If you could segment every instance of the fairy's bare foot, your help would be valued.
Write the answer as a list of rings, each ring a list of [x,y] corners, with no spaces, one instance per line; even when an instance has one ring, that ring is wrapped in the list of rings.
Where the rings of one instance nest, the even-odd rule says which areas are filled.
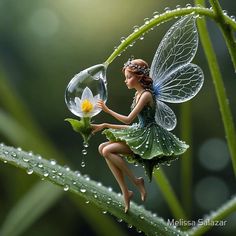
[[[140,192],[141,196],[141,200],[144,202],[146,199],[147,194],[144,184],[144,180],[141,176],[140,178],[137,178],[136,181],[136,185]]]
[[[130,201],[133,196],[133,192],[132,191],[128,191],[127,194],[124,194],[125,210],[125,213],[127,213],[130,207]]]

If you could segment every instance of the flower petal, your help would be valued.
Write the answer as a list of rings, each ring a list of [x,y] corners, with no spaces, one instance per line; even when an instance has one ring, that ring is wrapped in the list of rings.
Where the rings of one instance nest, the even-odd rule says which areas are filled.
[[[86,99],[92,102],[93,100],[93,94],[91,90],[87,87],[86,87],[83,91],[81,99],[82,101]]]

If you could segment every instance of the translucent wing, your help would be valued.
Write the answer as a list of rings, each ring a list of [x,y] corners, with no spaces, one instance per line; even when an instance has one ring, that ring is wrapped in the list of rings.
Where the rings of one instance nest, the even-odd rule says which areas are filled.
[[[162,40],[156,52],[152,62],[150,72],[150,77],[154,80],[154,85],[160,80],[164,79],[166,75],[182,66],[191,62],[197,50],[198,42],[198,35],[195,23],[195,19],[193,15],[189,15],[182,18],[173,25],[168,31]]]
[[[195,96],[198,93],[202,86],[204,81],[204,76],[202,70],[197,65],[193,64],[190,63],[179,68],[178,70],[174,71],[168,75],[162,80],[158,81],[158,82],[154,87],[154,89],[157,99],[165,102],[178,103],[184,102],[189,100]]]
[[[173,130],[175,127],[177,123],[177,121],[176,117],[174,113],[169,106],[162,102],[157,99],[156,100],[156,110],[155,119],[156,123],[163,127],[164,128],[168,130]]]

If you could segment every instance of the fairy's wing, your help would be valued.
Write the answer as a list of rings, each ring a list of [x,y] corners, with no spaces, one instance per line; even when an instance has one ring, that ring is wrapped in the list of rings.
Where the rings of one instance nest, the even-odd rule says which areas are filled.
[[[171,108],[164,103],[156,99],[156,108],[155,119],[156,123],[163,127],[164,128],[168,130],[173,130],[175,127],[177,123],[177,120],[175,115]]]
[[[156,52],[151,65],[150,72],[150,76],[153,80],[153,85],[155,86],[157,82],[165,78],[166,75],[182,66],[191,62],[194,57],[197,50],[198,42],[198,35],[195,22],[195,19],[193,15],[190,15],[183,17],[174,24],[168,31],[162,40]]]
[[[181,103],[189,100],[195,96],[198,93],[202,86],[204,81],[204,76],[202,71],[200,67],[194,64],[190,63],[179,68],[168,75],[162,80],[158,81],[155,86],[154,89],[156,96],[157,99],[161,101],[173,103]]]

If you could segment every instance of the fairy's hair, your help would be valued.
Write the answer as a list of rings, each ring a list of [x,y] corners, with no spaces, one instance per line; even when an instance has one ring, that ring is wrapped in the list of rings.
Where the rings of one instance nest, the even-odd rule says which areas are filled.
[[[145,89],[152,89],[153,80],[149,77],[149,72],[150,70],[147,62],[141,59],[129,59],[124,65],[123,70],[122,68],[123,73],[127,70],[132,73],[135,74],[142,87]]]

